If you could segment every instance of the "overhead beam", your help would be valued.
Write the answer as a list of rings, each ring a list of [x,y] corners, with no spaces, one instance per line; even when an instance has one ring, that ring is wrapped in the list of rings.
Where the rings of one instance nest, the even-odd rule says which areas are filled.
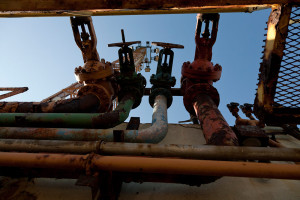
[[[67,0],[6,0],[1,0],[0,5],[0,11],[37,11],[42,10],[46,11],[55,10],[81,10],[104,9],[146,9],[144,10],[153,9],[182,8],[192,7],[211,6],[218,6],[241,5],[252,5],[275,4],[283,4],[295,2],[299,2],[299,0],[234,0],[162,0],[108,0]]]
[[[188,13],[196,13],[200,12],[204,13],[225,12],[250,12],[264,8],[272,4],[300,3],[300,0],[223,0],[145,0],[84,0],[86,1],[78,0],[0,0],[0,17],[50,16],[62,16],[85,15],[125,15],[148,14],[165,14]]]

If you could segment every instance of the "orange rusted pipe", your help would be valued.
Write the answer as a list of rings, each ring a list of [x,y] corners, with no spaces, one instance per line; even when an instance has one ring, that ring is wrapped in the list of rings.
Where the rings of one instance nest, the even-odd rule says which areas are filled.
[[[193,175],[218,176],[254,177],[289,179],[300,179],[300,165],[282,164],[258,163],[248,162],[240,162],[218,161],[191,160],[181,159],[171,159],[167,158],[163,159],[159,158],[132,157],[112,156],[106,156],[100,157],[95,157],[94,163],[97,169],[106,170],[129,172],[154,173],[176,174]]]
[[[0,166],[15,167],[35,168],[62,169],[84,169],[87,161],[88,157],[87,155],[78,155],[56,154],[34,153],[12,153],[0,152]]]
[[[79,155],[56,154],[26,153],[12,153],[0,152],[0,166],[15,167],[25,167],[65,169],[84,169],[89,170],[85,167],[89,166],[94,169],[103,170],[126,172],[157,173],[191,175],[218,176],[254,177],[286,179],[300,179],[300,165],[288,164],[257,163],[245,162],[219,161],[208,161],[184,159],[158,158],[133,157],[121,156],[112,156],[88,155],[83,156]]]

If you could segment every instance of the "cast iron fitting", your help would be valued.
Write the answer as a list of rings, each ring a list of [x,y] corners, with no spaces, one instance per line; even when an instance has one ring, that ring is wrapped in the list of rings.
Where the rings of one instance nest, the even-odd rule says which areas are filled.
[[[84,96],[88,94],[92,94],[96,96],[99,100],[100,104],[99,108],[99,112],[102,113],[107,112],[112,110],[112,101],[114,97],[114,90],[110,82],[108,81],[100,81],[100,84],[90,84],[86,85],[79,89],[77,96],[82,97],[80,96]]]
[[[82,81],[101,79],[105,78],[109,76],[113,75],[114,71],[110,63],[100,62],[99,55],[96,48],[97,40],[94,28],[91,17],[71,17],[70,19],[76,44],[82,52],[84,62],[84,66],[82,67],[75,68],[75,76],[78,82],[84,82]],[[81,29],[81,34],[80,32],[78,27],[82,28]],[[87,33],[86,26],[88,30]]]
[[[184,79],[181,86],[182,91],[183,95],[183,102],[186,109],[191,115],[196,115],[193,105],[197,100],[198,97],[203,94],[208,95],[212,100],[215,104],[217,106],[219,105],[220,99],[219,94],[216,88],[211,85],[207,83],[200,83],[194,84],[188,79]]]

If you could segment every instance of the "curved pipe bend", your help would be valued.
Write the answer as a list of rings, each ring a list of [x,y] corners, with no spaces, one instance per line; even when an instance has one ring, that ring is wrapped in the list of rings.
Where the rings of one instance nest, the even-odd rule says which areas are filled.
[[[114,131],[111,129],[77,129],[55,128],[28,128],[6,127],[2,127],[0,130],[0,138],[13,139],[45,139],[49,140],[53,139],[57,140],[90,141],[101,140],[105,141],[110,142],[114,141]],[[167,113],[167,101],[166,97],[162,95],[158,95],[155,99],[152,120],[152,126],[148,128],[141,130],[123,130],[124,138],[124,142],[134,142],[138,143],[140,142],[157,143],[161,141],[166,135],[168,130]],[[131,107],[134,102],[130,101],[127,107]],[[123,117],[124,121],[127,117],[128,113],[126,112]],[[0,120],[0,125],[4,124],[4,120]],[[78,119],[77,123],[81,123]],[[10,125],[16,125],[15,123]]]
[[[124,142],[147,143],[158,143],[164,139],[168,131],[167,109],[167,98],[163,95],[159,95],[155,97],[153,108],[152,123],[151,127],[141,130],[125,130],[124,133]]]

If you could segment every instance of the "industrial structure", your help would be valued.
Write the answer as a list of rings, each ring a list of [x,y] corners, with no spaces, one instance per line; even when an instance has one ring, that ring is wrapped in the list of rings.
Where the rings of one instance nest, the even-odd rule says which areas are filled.
[[[196,199],[203,197],[210,199],[218,199],[225,195],[230,199],[247,199],[260,198],[259,193],[269,193],[274,189],[278,199],[298,199],[300,195],[300,141],[300,132],[298,126],[300,122],[300,0],[294,0],[198,1],[186,0],[165,1],[145,0],[140,1],[124,0],[117,1],[91,0],[40,1],[36,0],[5,0],[0,3],[0,17],[20,17],[69,16],[75,42],[82,53],[84,65],[74,69],[77,82],[40,102],[0,102],[0,199],[152,199],[177,199],[173,196],[179,195],[178,199]],[[267,25],[267,31],[259,77],[256,97],[251,104],[228,103],[227,107],[236,119],[235,126],[231,127],[223,116],[218,107],[221,98],[217,89],[213,84],[221,79],[222,65],[212,63],[213,46],[217,41],[220,12],[250,12],[266,8],[272,8]],[[182,45],[163,42],[154,42],[141,47],[141,41],[126,41],[124,30],[121,30],[121,42],[108,44],[108,47],[118,48],[118,60],[111,62],[100,59],[97,49],[97,38],[91,16],[111,15],[169,14],[198,13],[196,22],[195,39],[196,46],[194,60],[182,64],[181,77],[173,77],[172,72],[174,52],[184,48]],[[193,123],[182,126],[168,123],[167,112],[173,101],[173,96],[182,96],[185,109],[190,115]],[[128,123],[124,123],[132,109],[138,108],[144,95],[149,95],[149,104],[153,107],[152,124],[140,124],[139,117],[131,117]],[[151,53],[156,52],[157,70],[148,80],[140,73],[144,64],[147,73],[152,58]],[[29,88],[0,88],[0,91],[13,91],[0,96],[0,100],[25,91]],[[172,183],[197,186],[197,191],[187,194]],[[200,192],[205,185],[211,185],[211,196]],[[242,119],[239,114],[239,109],[250,119]],[[180,88],[174,88],[176,80],[180,80]],[[268,179],[273,180],[264,185],[259,184]],[[227,188],[231,187],[237,189],[234,194]],[[151,88],[146,88],[146,81],[151,82]],[[269,199],[275,199],[275,195],[268,194]],[[132,182],[144,184],[138,185],[128,185]],[[146,182],[153,184],[143,187]],[[247,189],[239,192],[237,188]]]

